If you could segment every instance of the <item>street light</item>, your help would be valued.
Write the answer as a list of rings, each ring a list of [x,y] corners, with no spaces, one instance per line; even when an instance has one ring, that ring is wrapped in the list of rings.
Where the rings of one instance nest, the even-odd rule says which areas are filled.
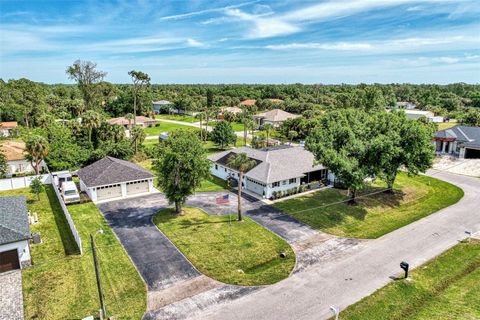
[[[333,313],[335,317],[335,320],[338,320],[339,318],[339,309],[333,306],[330,306],[330,309]]]
[[[106,315],[106,311],[103,293],[101,284],[97,258],[96,249],[94,241],[94,236],[98,234],[103,234],[103,229],[99,229],[94,235],[90,234],[91,244],[94,264],[96,279],[98,292],[101,306],[101,310],[100,319],[102,319],[107,316]]]

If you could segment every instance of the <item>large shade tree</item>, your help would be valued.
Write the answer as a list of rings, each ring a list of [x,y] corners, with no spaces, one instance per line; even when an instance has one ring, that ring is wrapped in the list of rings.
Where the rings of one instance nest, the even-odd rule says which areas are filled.
[[[210,162],[206,157],[205,151],[197,134],[189,130],[176,130],[164,141],[158,144],[156,155],[153,166],[158,176],[158,183],[169,202],[175,204],[175,210],[177,214],[181,213],[181,209],[187,198],[195,192],[195,189],[199,187],[203,179],[209,177]]]
[[[222,148],[224,148],[229,145],[235,144],[237,137],[230,123],[229,123],[225,121],[219,121],[215,126],[211,133],[209,135],[210,140],[211,140]]]
[[[251,159],[244,153],[239,153],[237,154],[233,154],[229,157],[228,162],[228,166],[238,171],[239,173],[238,187],[237,202],[237,206],[238,220],[240,221],[242,220],[242,216],[241,193],[244,173],[251,169],[257,164],[255,160]]]
[[[89,61],[84,61],[78,60],[73,63],[74,64],[66,69],[66,72],[69,78],[76,81],[81,92],[87,109],[92,109],[101,106],[101,98],[102,100],[100,89],[98,84],[103,81],[103,80],[108,73],[97,70],[97,64]]]
[[[133,70],[128,72],[132,79],[133,85],[133,115],[134,127],[136,126],[137,108],[137,96],[141,90],[142,90],[149,84],[151,79],[150,79],[149,75],[143,72]],[[135,151],[136,153],[138,149],[138,145],[137,140],[139,139],[134,139],[134,145]]]

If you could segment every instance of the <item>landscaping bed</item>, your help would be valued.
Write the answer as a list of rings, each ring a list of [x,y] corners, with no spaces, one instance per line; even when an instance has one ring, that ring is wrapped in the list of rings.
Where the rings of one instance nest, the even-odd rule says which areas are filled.
[[[0,192],[0,196],[23,195],[28,199],[27,205],[29,210],[37,213],[40,223],[30,226],[31,232],[41,232],[42,244],[31,245],[31,251],[33,266],[22,271],[23,279],[24,310],[26,319],[78,319],[91,315],[97,314],[100,307],[90,246],[89,235],[102,227],[105,233],[96,237],[101,275],[108,316],[113,315],[117,319],[140,319],[146,308],[146,287],[135,268],[102,216],[93,203],[89,203],[67,206],[80,234],[84,252],[83,256],[78,255],[78,250],[52,186],[46,185],[46,190],[40,194],[40,200],[36,201],[36,195],[31,194],[28,188]]]
[[[404,173],[400,173],[396,181],[393,194],[379,192],[386,188],[385,184],[379,182],[371,185],[363,194],[376,193],[369,196],[359,198],[357,205],[352,206],[345,202],[348,198],[346,190],[329,189],[276,203],[274,206],[317,229],[339,236],[361,238],[376,238],[413,222],[459,201],[463,196],[463,190],[449,183],[426,176],[416,176],[410,177]]]
[[[295,264],[295,255],[289,244],[271,232],[246,217],[243,222],[236,221],[236,216],[210,216],[198,208],[190,208],[186,207],[183,215],[176,215],[172,208],[161,210],[154,217],[154,222],[162,232],[166,234],[179,249],[192,263],[199,271],[214,279],[226,283],[238,285],[264,285],[274,283],[288,277]],[[280,253],[286,253],[285,259],[280,257]]]
[[[397,280],[378,290],[370,296],[351,306],[340,314],[340,319],[415,319],[419,320],[440,319],[480,319],[480,296],[478,286],[480,282],[480,241],[473,240],[461,243],[434,259],[419,267],[408,275],[414,281]]]

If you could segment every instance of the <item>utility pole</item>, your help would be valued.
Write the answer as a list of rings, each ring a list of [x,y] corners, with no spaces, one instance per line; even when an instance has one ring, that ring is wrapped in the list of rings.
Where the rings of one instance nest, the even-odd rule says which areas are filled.
[[[106,316],[106,312],[104,298],[103,294],[102,289],[99,272],[98,263],[95,245],[94,241],[94,237],[91,233],[90,235],[91,243],[94,265],[96,277],[97,286],[101,307],[101,314],[100,318],[102,319]]]

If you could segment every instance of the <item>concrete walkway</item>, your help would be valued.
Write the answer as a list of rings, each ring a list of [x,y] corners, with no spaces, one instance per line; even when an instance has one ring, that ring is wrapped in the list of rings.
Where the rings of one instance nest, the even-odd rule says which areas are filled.
[[[24,320],[23,304],[22,281],[22,275],[20,270],[14,270],[4,273],[0,273],[0,320]]]
[[[458,203],[377,239],[362,244],[361,249],[338,259],[327,260],[304,271],[296,273],[290,278],[229,303],[221,304],[190,316],[191,319],[273,319],[281,320],[298,319],[325,319],[332,316],[328,306],[335,306],[343,309],[375,291],[391,281],[390,277],[401,274],[399,263],[403,260],[408,261],[412,267],[416,267],[453,246],[466,237],[465,231],[480,231],[480,179],[431,171],[428,174],[461,187],[466,194]]]

